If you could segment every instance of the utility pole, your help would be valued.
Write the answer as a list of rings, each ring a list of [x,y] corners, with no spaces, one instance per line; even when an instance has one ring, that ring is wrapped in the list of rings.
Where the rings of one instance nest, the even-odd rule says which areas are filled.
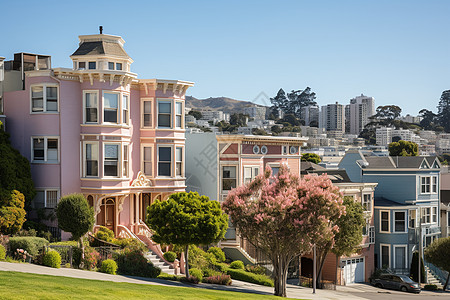
[[[421,281],[421,273],[422,251],[422,244],[423,246],[422,237],[422,222],[421,209],[419,206],[418,212],[419,224],[419,228],[418,233],[419,231],[419,236],[418,259],[418,281],[419,287],[420,289]]]
[[[313,294],[317,293],[316,292],[316,261],[316,246],[314,243],[313,250]]]

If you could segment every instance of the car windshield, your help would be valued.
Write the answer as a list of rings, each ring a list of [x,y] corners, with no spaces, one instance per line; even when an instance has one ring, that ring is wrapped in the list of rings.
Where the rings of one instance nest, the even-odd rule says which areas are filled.
[[[400,276],[399,276],[404,282],[409,283],[413,283],[415,282],[408,277],[403,275],[402,275]]]

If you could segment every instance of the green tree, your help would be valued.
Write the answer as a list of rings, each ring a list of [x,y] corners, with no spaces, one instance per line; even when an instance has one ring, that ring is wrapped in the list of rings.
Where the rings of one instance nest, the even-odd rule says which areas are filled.
[[[192,110],[188,112],[188,114],[194,116],[194,118],[198,120],[202,118],[202,113],[198,111]]]
[[[23,194],[16,190],[14,190],[8,195],[3,195],[0,199],[0,234],[13,234],[19,231],[25,221],[26,212],[24,208],[25,203],[25,199]]]
[[[28,207],[35,195],[34,184],[31,175],[30,163],[26,158],[21,155],[19,151],[13,148],[10,142],[9,134],[5,132],[3,124],[0,121],[0,197],[9,197],[14,190],[17,190],[25,196],[25,206]]]
[[[316,93],[312,92],[310,87],[308,87],[303,90],[293,90],[286,95],[283,89],[279,90],[276,96],[270,99],[273,106],[271,107],[278,109],[282,111],[286,114],[292,114],[296,116],[300,116],[301,108],[310,105],[316,105],[315,98],[316,100]]]
[[[247,123],[248,115],[246,115],[242,113],[233,113],[230,117],[230,124],[233,125],[237,125],[235,126],[242,127],[247,125]]]
[[[418,146],[416,143],[402,140],[399,141],[390,143],[388,148],[390,157],[391,156],[418,156]]]
[[[280,126],[276,125],[275,125],[271,127],[271,132],[277,135],[278,134],[282,132],[282,130]]]
[[[418,251],[414,251],[413,254],[411,262],[410,271],[410,276],[413,280],[417,282],[419,281],[418,274],[419,255]],[[420,278],[421,276],[421,281],[424,282],[426,277],[426,275],[423,260],[424,259],[420,258],[421,266],[421,273]]]
[[[373,119],[377,119],[381,121],[384,121],[384,124],[381,124],[387,126],[391,124],[394,120],[398,118],[401,114],[402,109],[398,106],[394,105],[387,105],[385,106],[381,106],[377,107],[375,115],[370,118]]]
[[[84,260],[84,245],[81,238],[89,231],[92,229],[95,221],[94,214],[94,208],[89,205],[85,197],[81,194],[71,194],[61,198],[57,206],[56,211],[58,222],[58,226],[63,230],[71,233],[74,240],[78,240],[82,251],[82,257]]]
[[[445,132],[450,132],[450,90],[446,90],[444,91],[443,91],[439,102],[437,107],[438,109],[437,117],[441,126],[445,128]]]
[[[252,134],[255,135],[268,135],[268,134],[264,129],[260,128],[253,128],[252,130]]]
[[[189,245],[207,245],[218,242],[223,238],[228,227],[228,216],[221,210],[219,202],[209,200],[208,196],[201,196],[196,192],[179,192],[171,195],[167,201],[155,201],[148,209],[148,213],[146,222],[151,229],[154,230],[153,240],[158,243],[168,244],[172,244],[185,247],[186,277],[189,277],[188,254]]]
[[[321,159],[319,155],[314,153],[304,153],[301,157],[301,161],[308,161],[317,164],[321,162]]]
[[[445,238],[440,238],[434,241],[426,248],[425,253],[425,259],[436,266],[448,272],[448,274],[443,290],[445,291],[450,279],[450,262],[449,258],[450,250],[450,236]]]
[[[278,121],[277,123],[284,124],[282,123],[287,123],[292,126],[297,126],[301,125],[301,123],[299,119],[293,114],[286,114],[283,118]]]

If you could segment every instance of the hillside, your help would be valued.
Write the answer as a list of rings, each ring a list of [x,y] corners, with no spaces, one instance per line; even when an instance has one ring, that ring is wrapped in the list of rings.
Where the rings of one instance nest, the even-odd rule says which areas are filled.
[[[260,106],[262,105],[257,105],[249,101],[242,101],[229,98],[225,97],[212,97],[205,99],[198,99],[194,97],[190,96],[185,97],[186,102],[186,106],[195,110],[220,110],[226,113],[235,113],[242,112],[244,107],[251,106]]]

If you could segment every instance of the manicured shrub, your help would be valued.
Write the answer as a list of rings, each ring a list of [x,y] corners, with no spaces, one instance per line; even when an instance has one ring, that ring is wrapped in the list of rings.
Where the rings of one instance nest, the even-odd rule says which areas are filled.
[[[100,272],[115,275],[118,267],[116,262],[115,261],[111,259],[107,259],[107,260],[102,261]]]
[[[93,248],[89,247],[85,247],[84,258],[83,262],[84,266],[85,269],[92,270],[96,268],[99,260],[100,258],[100,254]]]
[[[124,249],[115,254],[115,260],[118,266],[118,273],[125,275],[130,275],[146,277],[155,278],[161,273],[161,269],[156,267],[144,257],[142,251]]]
[[[189,249],[189,258],[188,256],[189,264],[190,268],[196,268],[201,270],[203,269],[212,267],[216,262],[215,256],[213,254],[205,252],[200,248],[196,246],[190,246]]]
[[[229,266],[225,263],[217,263],[215,264],[214,265],[214,269],[215,269],[221,272],[226,272],[229,268]]]
[[[156,277],[159,279],[161,279],[173,281],[180,281],[180,280],[182,276],[173,275],[161,272],[161,274]]]
[[[274,286],[273,280],[267,276],[265,275],[259,275],[244,271],[245,270],[233,269],[227,269],[227,274],[231,276],[232,279],[234,279],[248,282],[272,287]]]
[[[249,272],[250,272],[255,274],[264,275],[266,274],[266,269],[264,267],[256,265],[246,265],[245,268],[246,271]]]
[[[114,232],[106,227],[104,226],[100,226],[99,230],[95,233],[95,237],[98,239],[108,242],[111,242],[114,238]]]
[[[126,238],[122,239],[114,239],[110,242],[119,246],[123,249],[127,248],[131,250],[138,250],[143,252],[148,251],[147,247],[141,242],[136,239],[132,238]]]
[[[217,247],[210,247],[207,252],[214,255],[216,259],[217,262],[224,262],[225,260],[225,254],[221,248]]]
[[[232,282],[231,277],[232,276],[228,275],[222,274],[223,275],[219,275],[210,277],[204,277],[202,281],[202,282],[207,283],[214,284],[227,285],[231,285]]]
[[[169,262],[174,262],[177,257],[176,253],[171,251],[168,251],[163,254],[163,255],[165,259]]]
[[[433,284],[428,284],[424,286],[424,290],[430,291],[434,291],[438,290],[437,285]]]
[[[1,261],[5,260],[6,256],[6,250],[4,246],[0,244],[0,261]]]
[[[203,277],[203,274],[201,270],[196,268],[192,268],[188,270],[190,271],[189,272],[190,276],[196,277],[199,281],[202,281]]]
[[[222,275],[222,272],[209,268],[204,268],[206,269],[202,269],[203,276],[206,277],[212,277],[220,275]]]
[[[53,250],[49,250],[43,257],[43,265],[54,268],[60,268],[61,264],[61,258],[60,254],[56,251]]]
[[[50,243],[46,239],[37,237],[13,237],[9,239],[9,247],[11,252],[13,253],[18,249],[22,249],[26,250],[29,254],[33,256],[37,255],[39,250],[44,246],[46,246]]]
[[[231,262],[230,267],[230,268],[235,269],[239,269],[243,270],[244,268],[244,263],[242,261],[238,260]]]

